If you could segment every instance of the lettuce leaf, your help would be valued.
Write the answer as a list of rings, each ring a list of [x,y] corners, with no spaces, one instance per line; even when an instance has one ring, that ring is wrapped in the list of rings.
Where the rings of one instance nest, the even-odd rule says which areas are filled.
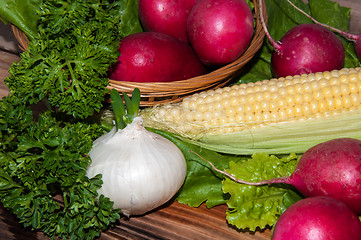
[[[138,0],[117,0],[118,4],[120,7],[119,15],[121,16],[121,20],[119,26],[121,38],[131,34],[143,31],[138,14]]]
[[[10,23],[16,26],[20,29],[26,34],[29,39],[33,39],[37,33],[37,24],[39,17],[37,14],[37,9],[41,2],[40,0],[1,0],[0,15],[0,19],[5,23]]]
[[[282,184],[276,184],[257,186],[251,186],[238,183],[228,178],[223,181],[223,192],[230,194],[230,198],[227,203],[229,209],[227,212],[227,219],[228,223],[235,226],[240,229],[248,229],[253,232],[258,228],[264,229],[275,224],[280,214],[290,205],[301,198],[291,186]],[[253,182],[285,176],[291,175],[295,168],[299,158],[294,154],[280,158],[273,155],[261,154],[255,154],[248,161],[238,162],[230,162],[229,167],[226,171],[239,179]]]
[[[206,159],[212,163],[219,169],[228,169],[227,171],[240,178],[251,181],[255,181],[289,175],[293,172],[299,158],[294,154],[281,158],[272,155],[264,154],[256,154],[252,156],[240,156],[221,154],[214,151],[205,149],[187,142],[182,141],[174,134],[154,129],[148,129],[165,137],[175,143],[179,149],[183,152],[187,162],[187,176],[184,184],[177,194],[176,200],[191,207],[198,207],[204,202],[208,208],[222,204],[227,204],[230,209],[227,213],[227,219],[230,224],[242,229],[248,228],[253,231],[258,227],[263,228],[267,225],[272,225],[277,219],[280,214],[289,206],[301,198],[292,187],[286,185],[256,186],[247,186],[236,183],[225,177],[221,174],[213,170],[202,158]]]

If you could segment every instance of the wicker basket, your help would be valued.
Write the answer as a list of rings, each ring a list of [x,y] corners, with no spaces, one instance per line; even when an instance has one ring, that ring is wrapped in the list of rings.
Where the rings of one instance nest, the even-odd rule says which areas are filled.
[[[212,89],[224,86],[232,80],[253,57],[263,44],[265,33],[261,23],[260,15],[261,13],[263,17],[267,22],[267,13],[265,7],[263,7],[263,11],[260,13],[259,1],[257,0],[253,0],[255,8],[254,13],[256,24],[254,35],[249,46],[242,56],[233,62],[204,75],[199,76],[185,80],[169,82],[150,82],[144,83],[109,80],[108,90],[113,88],[120,92],[131,94],[135,88],[139,88],[141,95],[140,106],[153,106],[159,104],[173,102],[178,102],[189,95],[200,91]],[[27,48],[28,40],[25,34],[15,26],[12,26],[12,30],[23,51]],[[262,4],[265,6],[264,0],[262,0]]]

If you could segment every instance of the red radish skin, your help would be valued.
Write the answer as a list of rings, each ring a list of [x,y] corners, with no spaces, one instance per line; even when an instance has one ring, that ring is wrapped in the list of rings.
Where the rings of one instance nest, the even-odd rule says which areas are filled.
[[[328,196],[339,200],[345,203],[352,209],[359,214],[361,214],[361,141],[356,139],[346,138],[341,138],[328,141],[312,147],[302,155],[296,169],[290,178],[290,183],[306,196]]]
[[[206,160],[215,170],[226,175],[233,180],[237,182],[249,185],[259,185],[279,183],[283,183],[292,185],[306,197],[327,196],[342,201],[357,214],[361,214],[361,140],[350,138],[337,138],[316,145],[307,150],[301,157],[292,175],[258,182],[249,182],[238,179],[226,172],[216,169],[213,164]]]
[[[343,68],[345,57],[345,51],[341,41],[333,32],[326,28],[315,24],[300,24],[289,30],[280,40],[278,44],[273,44],[274,48],[271,59],[271,66],[273,73],[276,77],[282,77],[334,70]]]
[[[338,33],[343,36],[347,39],[353,42],[354,42],[355,51],[359,60],[360,62],[361,60],[361,34],[355,34],[349,33],[333,27],[329,25],[325,24],[322,23],[318,21],[310,15],[305,12],[292,3],[291,1],[287,0],[293,7],[305,15],[315,23],[319,25],[329,29],[334,32]]]
[[[357,215],[342,202],[328,197],[321,196],[303,199],[290,206],[280,217],[277,222],[273,231],[272,240],[339,240],[343,239],[352,240],[361,240],[361,223]]]
[[[140,82],[166,82],[189,79],[206,73],[206,69],[199,60],[190,46],[184,42],[165,34],[152,32],[142,32],[129,35],[121,40],[119,50],[121,55],[119,56],[118,61],[110,70],[110,79],[119,81]]]
[[[192,9],[188,17],[187,25],[187,29],[189,40],[195,52],[204,64],[210,66],[221,66],[229,63],[240,57],[247,48],[252,38],[254,30],[254,25],[253,16],[249,6],[244,0],[199,0]]]
[[[190,12],[197,0],[139,0],[139,17],[142,24],[144,30],[146,31],[163,33],[177,38],[183,41],[188,42],[187,30],[187,19]]]

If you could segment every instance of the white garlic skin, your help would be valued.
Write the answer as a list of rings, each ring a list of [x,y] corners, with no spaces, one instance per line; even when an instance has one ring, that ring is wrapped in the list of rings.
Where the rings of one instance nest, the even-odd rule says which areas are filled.
[[[87,170],[87,176],[91,178],[98,174],[102,174],[103,185],[98,191],[98,193],[110,198],[114,203],[114,208],[120,208],[125,215],[141,215],[162,205],[168,201],[173,197],[183,184],[186,176],[187,170],[186,162],[182,153],[174,143],[163,137],[147,130],[142,125],[142,117],[137,117],[125,128],[117,131],[115,127],[109,132],[95,140],[89,155],[92,161]]]

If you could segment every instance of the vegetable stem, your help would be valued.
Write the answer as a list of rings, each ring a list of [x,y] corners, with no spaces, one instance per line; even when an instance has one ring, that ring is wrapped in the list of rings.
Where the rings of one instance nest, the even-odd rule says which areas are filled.
[[[117,129],[122,129],[126,127],[126,125],[132,123],[133,119],[138,116],[139,107],[140,103],[140,91],[138,88],[134,88],[131,99],[127,94],[123,93],[122,94],[124,99],[125,105],[124,107],[124,105],[121,96],[117,90],[113,89],[111,89],[110,93],[111,99],[111,103],[113,110]]]
[[[315,23],[319,25],[329,29],[344,36],[348,39],[352,41],[356,41],[360,36],[343,31],[339,29],[333,27],[329,25],[322,23],[318,21],[310,15],[301,9],[297,7],[294,3],[289,0],[286,1],[291,5],[297,10],[303,14]]]
[[[232,180],[238,183],[254,186],[257,186],[271,184],[276,184],[281,183],[290,184],[289,177],[290,176],[286,176],[272,179],[273,180],[264,180],[256,182],[251,182],[239,179],[235,177],[229,173],[224,170],[223,171],[215,167],[212,163],[201,156],[197,153],[193,151],[190,151],[190,152],[195,154],[203,160],[207,162],[214,170],[228,177]]]
[[[127,115],[126,113],[127,119],[128,120],[130,124],[136,116],[138,116],[139,107],[140,99],[140,92],[138,88],[133,89],[132,98],[131,100],[128,95],[124,93],[123,94],[124,100],[126,105]]]
[[[271,36],[266,25],[265,20],[262,13],[263,11],[263,5],[262,0],[259,0],[259,4],[261,15],[260,13],[260,18],[262,26],[268,39],[270,43],[275,49],[276,51],[280,48],[281,44],[279,41],[275,41]]]
[[[117,129],[122,129],[126,127],[126,124],[123,119],[123,116],[125,116],[125,110],[122,99],[118,91],[114,89],[111,89],[110,91],[111,101],[112,99],[111,103],[115,118],[115,121]]]

